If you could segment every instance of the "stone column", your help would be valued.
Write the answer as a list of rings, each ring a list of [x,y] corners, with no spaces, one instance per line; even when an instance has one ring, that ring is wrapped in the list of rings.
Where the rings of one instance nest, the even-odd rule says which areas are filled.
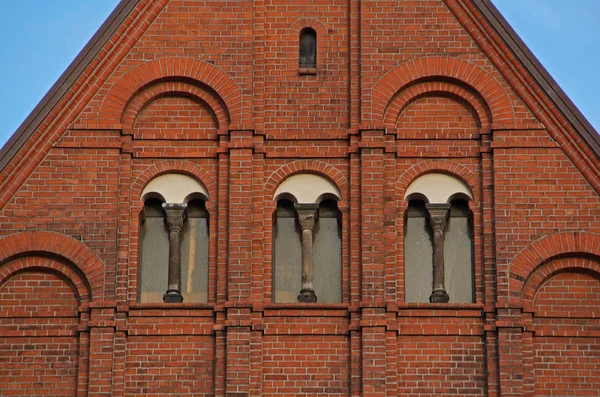
[[[430,299],[430,303],[447,303],[450,299],[445,289],[444,248],[444,231],[450,207],[450,204],[425,204],[429,214],[430,225],[433,231],[433,290]]]
[[[298,218],[302,233],[302,287],[298,299],[299,302],[308,303],[313,303],[317,301],[317,297],[314,291],[313,278],[313,234],[318,208],[318,204],[303,204],[297,203],[295,207],[298,214]]]
[[[163,205],[166,215],[166,220],[169,233],[169,252],[168,275],[168,288],[162,300],[166,303],[183,303],[183,298],[181,291],[181,268],[180,245],[180,235],[186,213],[187,204],[164,203]]]

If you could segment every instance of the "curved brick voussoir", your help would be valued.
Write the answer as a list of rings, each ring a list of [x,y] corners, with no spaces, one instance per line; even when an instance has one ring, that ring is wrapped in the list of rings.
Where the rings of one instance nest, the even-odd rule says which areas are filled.
[[[224,108],[228,116],[227,120],[229,124],[238,124],[242,119],[241,111],[242,107],[241,102],[242,98],[240,86],[228,75],[217,67],[203,61],[193,59],[172,57],[157,59],[137,66],[128,72],[112,85],[103,102],[99,114],[99,124],[121,124],[123,117],[130,118],[125,113],[128,106],[145,88],[151,86],[155,82],[185,79],[198,82],[213,90],[218,100],[224,104]],[[217,116],[221,116],[220,125],[226,119],[219,114],[224,110],[217,107],[212,109]],[[206,101],[211,105],[211,99],[200,96],[200,98]]]
[[[104,262],[91,249],[81,242],[69,236],[50,231],[26,231],[5,236],[0,239],[0,266],[14,259],[31,255],[40,256],[49,256],[60,257],[68,264],[76,268],[82,275],[84,279],[80,282],[70,277],[75,285],[80,285],[83,281],[89,286],[90,294],[89,299],[99,299],[103,296],[104,274]],[[85,296],[82,289],[78,288],[80,296]],[[3,269],[0,275],[9,270]],[[13,272],[20,269],[12,269]],[[66,274],[64,270],[59,271]],[[23,264],[28,262],[19,262]]]

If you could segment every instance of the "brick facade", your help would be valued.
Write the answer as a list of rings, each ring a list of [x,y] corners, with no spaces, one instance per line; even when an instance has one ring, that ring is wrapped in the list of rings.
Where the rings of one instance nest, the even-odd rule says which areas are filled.
[[[600,161],[598,140],[566,100],[547,91],[544,74],[514,47],[520,43],[486,0],[357,1],[317,0],[242,0],[236,1],[124,0],[82,54],[84,62],[69,69],[43,105],[0,153],[0,330],[0,394],[4,396],[260,396],[298,395],[367,396],[600,396]],[[210,218],[207,303],[139,304],[142,191],[155,176],[179,172],[202,182],[209,196],[205,206]],[[338,188],[342,255],[341,303],[273,303],[273,229],[276,189],[288,176],[309,172],[327,178]],[[420,176],[431,173],[450,175],[463,183],[473,195],[468,203],[472,224],[474,302],[470,303],[405,303],[405,220],[407,188]],[[316,73],[298,70],[298,36],[308,26],[317,34]]]

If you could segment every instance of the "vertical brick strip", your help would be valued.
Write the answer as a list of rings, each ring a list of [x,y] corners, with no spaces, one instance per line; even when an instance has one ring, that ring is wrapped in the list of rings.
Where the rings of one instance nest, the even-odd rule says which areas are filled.
[[[113,357],[114,333],[114,329],[110,327],[92,327],[90,330],[90,346],[89,369],[89,387],[88,391],[90,397],[112,397],[112,379]]]
[[[382,397],[386,396],[386,335],[384,327],[362,327],[362,366],[363,370],[362,377],[363,397]]]
[[[361,201],[362,205],[361,214],[362,220],[361,224],[362,234],[362,301],[384,303],[384,276],[385,254],[385,242],[382,236],[384,229],[383,199],[381,193],[384,189],[383,166],[383,149],[362,148],[360,153],[361,159]],[[361,137],[361,144],[370,146],[380,144],[383,137],[383,131],[363,131]]]
[[[229,209],[229,239],[228,292],[229,301],[249,301],[251,293],[251,240],[252,222],[252,149],[230,149],[230,158]],[[250,132],[243,132],[246,139]],[[237,143],[237,141],[232,136],[232,143]]]

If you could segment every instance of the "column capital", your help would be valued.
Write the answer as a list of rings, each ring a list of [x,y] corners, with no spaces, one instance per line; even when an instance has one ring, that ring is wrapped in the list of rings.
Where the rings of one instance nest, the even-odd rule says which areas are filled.
[[[314,230],[317,214],[319,206],[315,203],[295,203],[294,206],[298,214],[298,220],[302,230],[307,229]]]
[[[448,203],[428,203],[425,205],[429,215],[429,221],[431,226],[434,231],[439,230],[445,230],[446,223],[451,205]]]
[[[185,212],[187,208],[187,204],[183,203],[163,203],[162,206],[165,212],[166,216],[166,221],[168,229],[170,230],[174,229],[181,230],[185,216]]]

